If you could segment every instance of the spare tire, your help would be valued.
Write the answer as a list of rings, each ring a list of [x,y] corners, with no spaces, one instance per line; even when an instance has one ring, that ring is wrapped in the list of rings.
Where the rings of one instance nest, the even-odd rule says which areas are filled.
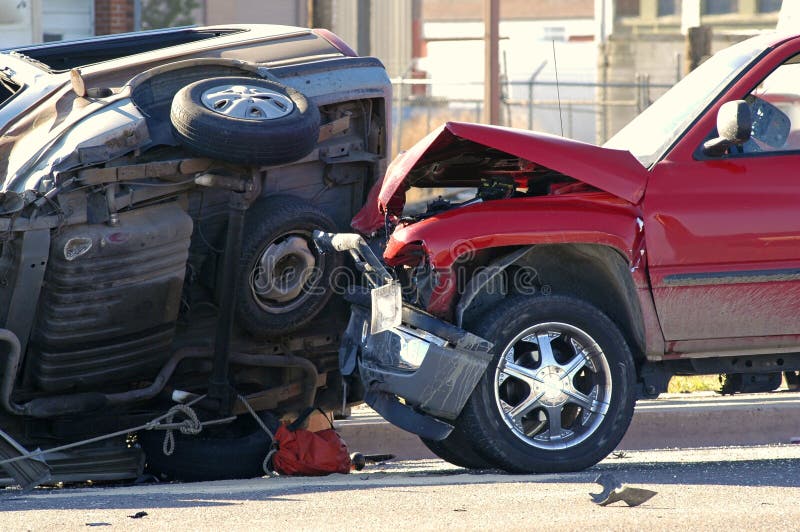
[[[182,88],[173,98],[170,115],[176,138],[190,151],[198,155],[230,162],[257,165],[271,165],[288,163],[306,156],[315,147],[319,134],[320,116],[317,107],[296,90],[273,81],[258,78],[240,77],[221,77],[197,81]]]

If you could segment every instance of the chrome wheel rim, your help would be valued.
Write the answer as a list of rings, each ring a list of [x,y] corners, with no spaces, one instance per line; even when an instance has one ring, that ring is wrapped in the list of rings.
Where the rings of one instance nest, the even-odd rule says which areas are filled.
[[[286,116],[291,113],[294,108],[294,103],[288,96],[276,91],[254,85],[246,85],[242,84],[232,85],[226,85],[215,86],[204,91],[201,97],[202,104],[208,109],[219,114],[234,118],[260,121],[273,120]]]
[[[314,295],[316,286],[324,269],[324,257],[316,255],[309,244],[310,234],[302,233],[289,233],[271,242],[262,249],[250,277],[250,290],[255,301],[261,309],[274,314],[286,313],[296,309]]]
[[[550,322],[529,327],[515,337],[505,348],[499,360],[494,377],[494,388],[496,405],[504,422],[519,440],[535,448],[547,450],[562,450],[578,445],[594,434],[608,413],[612,391],[611,371],[605,353],[592,337],[580,329],[566,323]]]

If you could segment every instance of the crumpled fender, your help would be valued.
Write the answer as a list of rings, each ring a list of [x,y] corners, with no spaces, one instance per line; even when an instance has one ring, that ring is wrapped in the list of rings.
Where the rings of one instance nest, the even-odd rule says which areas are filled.
[[[432,132],[394,160],[389,167],[382,181],[373,188],[365,206],[352,221],[353,228],[363,234],[371,234],[382,226],[385,214],[398,217],[402,212],[405,202],[405,193],[413,183],[409,183],[409,174],[416,169],[432,164],[462,149],[463,142],[466,141],[498,150],[561,173],[635,204],[642,198],[648,178],[648,170],[628,151],[606,148],[566,138],[525,130],[469,123],[449,122]]]
[[[631,265],[637,265],[644,245],[643,234],[639,225],[640,213],[638,208],[625,201],[603,192],[565,196],[546,196],[490,201],[452,210],[416,223],[397,228],[391,236],[384,254],[384,260],[391,267],[407,260],[404,252],[409,244],[420,243],[437,273],[437,280],[427,310],[444,319],[450,318],[455,300],[457,285],[453,265],[459,257],[493,247],[568,243],[597,244],[613,247],[626,257]]]

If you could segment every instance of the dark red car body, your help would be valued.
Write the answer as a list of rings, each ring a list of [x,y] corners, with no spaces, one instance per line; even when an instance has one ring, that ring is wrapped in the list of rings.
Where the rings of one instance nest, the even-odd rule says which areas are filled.
[[[800,151],[789,151],[746,157],[698,157],[698,150],[714,131],[717,112],[723,103],[741,99],[779,65],[800,52],[800,37],[765,37],[764,53],[722,90],[656,163],[646,167],[628,152],[531,132],[471,124],[447,123],[393,162],[377,194],[377,201],[367,206],[354,221],[355,228],[366,235],[383,226],[384,215],[397,218],[402,214],[405,191],[411,186],[474,185],[461,174],[443,172],[438,182],[412,179],[414,171],[475,147],[488,147],[573,178],[589,187],[570,192],[488,201],[446,211],[415,223],[401,224],[392,234],[383,258],[391,267],[403,263],[407,245],[421,246],[440,276],[426,310],[444,319],[450,319],[459,294],[453,279],[454,243],[473,252],[501,247],[548,244],[592,244],[612,248],[628,260],[632,285],[636,288],[643,329],[643,351],[648,360],[788,352],[800,350],[800,322],[797,318],[800,292],[800,190],[796,170],[800,165]]]
[[[664,392],[672,375],[726,374],[723,392],[773,390],[784,375],[790,385],[800,385],[800,213],[800,182],[800,36],[757,36],[717,53],[667,92],[602,147],[528,131],[464,123],[446,123],[395,160],[351,224],[360,235],[318,235],[318,245],[350,253],[373,289],[351,295],[352,312],[340,352],[340,369],[349,389],[365,391],[362,398],[390,421],[419,436],[438,457],[467,468],[499,468],[514,472],[560,472],[584,469],[603,459],[621,440],[631,420],[636,400]],[[427,203],[423,212],[406,201],[411,188],[443,189],[443,197]],[[372,251],[382,246],[382,262]]]

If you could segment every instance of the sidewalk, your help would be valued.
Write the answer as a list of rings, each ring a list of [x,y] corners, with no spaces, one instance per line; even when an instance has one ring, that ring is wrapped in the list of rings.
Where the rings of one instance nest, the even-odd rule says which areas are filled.
[[[618,448],[628,450],[657,449],[677,447],[711,447],[790,443],[792,439],[800,437],[800,393],[783,391],[766,394],[753,394],[722,397],[712,392],[689,394],[665,394],[657,399],[639,401],[630,428]],[[369,454],[393,454],[400,459],[434,458],[416,436],[391,425],[366,406],[353,408],[353,415],[347,420],[336,421],[336,425],[351,450]]]

